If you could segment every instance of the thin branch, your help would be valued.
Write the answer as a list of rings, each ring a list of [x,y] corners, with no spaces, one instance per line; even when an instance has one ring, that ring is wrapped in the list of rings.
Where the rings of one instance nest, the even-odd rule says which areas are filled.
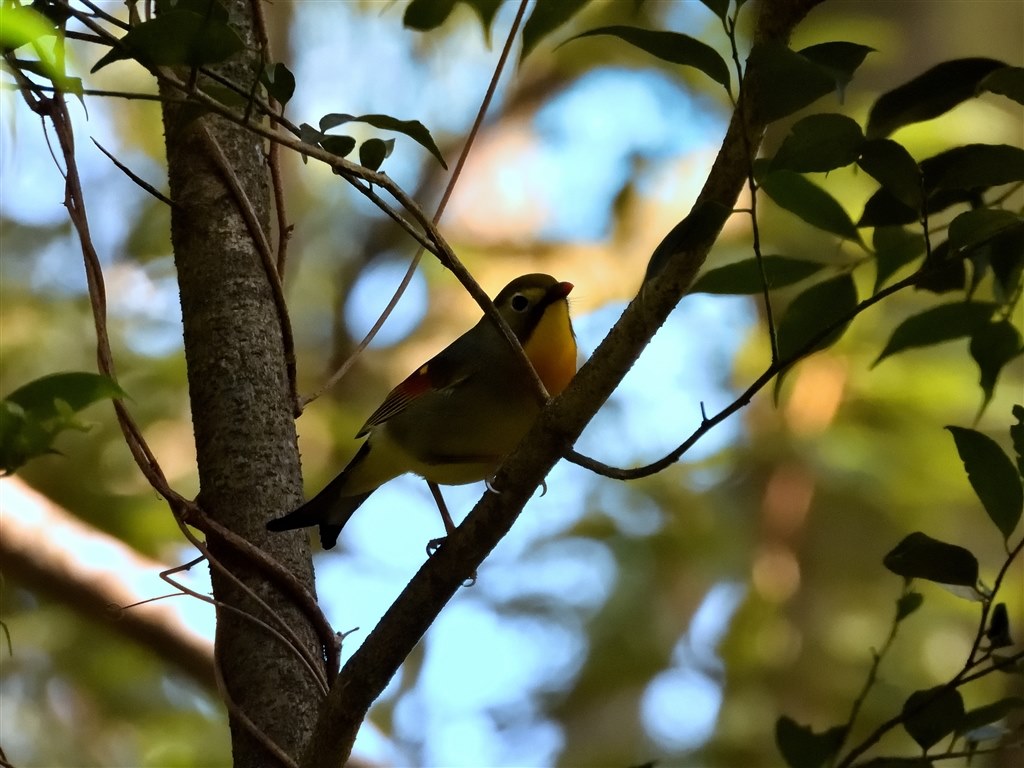
[[[112,163],[142,189],[161,202],[172,208],[175,206],[174,202],[164,195],[153,186],[136,174],[115,156],[107,150],[94,138],[91,138],[94,144]]]
[[[489,108],[512,47],[527,6],[527,0],[521,0],[518,10],[507,35],[506,40],[475,118],[451,175],[432,219],[434,227],[438,224],[457,183]],[[352,352],[320,389],[301,401],[303,407],[328,391],[347,373],[359,355],[369,344],[391,314],[406,290],[419,264],[426,245],[421,243],[410,263],[398,287],[374,324]]]

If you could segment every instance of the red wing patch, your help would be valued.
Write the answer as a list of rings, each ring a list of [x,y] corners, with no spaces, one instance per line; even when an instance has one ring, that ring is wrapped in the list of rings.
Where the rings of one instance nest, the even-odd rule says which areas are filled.
[[[405,410],[410,403],[433,388],[431,378],[430,363],[423,365],[392,390],[381,404],[367,420],[356,436],[361,437],[368,433],[372,428],[383,423],[395,415]]]

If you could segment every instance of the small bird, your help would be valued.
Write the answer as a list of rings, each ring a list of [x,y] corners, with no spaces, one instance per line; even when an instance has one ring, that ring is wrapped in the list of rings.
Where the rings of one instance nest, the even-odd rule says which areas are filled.
[[[492,477],[501,462],[525,435],[543,406],[534,387],[508,342],[487,316],[395,387],[355,436],[367,438],[348,465],[319,494],[292,512],[267,523],[268,530],[279,531],[319,525],[322,548],[333,549],[343,526],[359,506],[382,484],[402,474],[414,473],[434,484],[459,485]],[[536,272],[515,278],[494,298],[494,304],[520,342],[534,369],[552,397],[562,392],[576,372],[577,346],[569,315],[567,297],[574,285]]]

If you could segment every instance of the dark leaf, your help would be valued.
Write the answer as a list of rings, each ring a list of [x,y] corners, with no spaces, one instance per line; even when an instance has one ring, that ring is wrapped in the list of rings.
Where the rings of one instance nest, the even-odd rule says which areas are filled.
[[[425,31],[437,28],[446,20],[455,6],[456,0],[412,0],[406,9],[403,19],[404,26],[414,30]]]
[[[283,64],[279,62],[271,66],[267,66],[261,76],[261,80],[269,95],[283,107],[290,101],[294,93],[296,83],[293,73]]]
[[[484,31],[485,36],[489,41],[491,27],[495,16],[501,4],[501,0],[462,0],[472,7],[479,17]]]
[[[988,260],[995,279],[995,292],[997,300],[1003,303],[1010,303],[1017,292],[1024,276],[1024,226],[1008,229],[998,234],[987,243]]]
[[[876,261],[876,277],[874,292],[878,292],[889,278],[902,267],[908,264],[925,252],[926,246],[923,235],[908,231],[901,227],[886,226],[875,228],[873,234],[873,245]]]
[[[916,223],[920,220],[920,215],[916,209],[908,206],[892,193],[889,189],[883,187],[878,190],[866,201],[864,209],[857,223],[857,227],[878,227],[899,226]]]
[[[975,430],[953,426],[946,426],[953,436],[959,456],[963,462],[970,482],[988,515],[1007,540],[1019,522],[1024,506],[1024,492],[1019,475],[1010,459],[994,440]]]
[[[989,704],[973,709],[966,713],[963,724],[966,727],[962,730],[967,730],[998,721],[1003,719],[1016,710],[1024,709],[1024,698],[1017,696],[1010,696]],[[1005,612],[1005,604],[999,604],[1003,606]]]
[[[939,294],[963,290],[966,282],[966,270],[962,256],[951,252],[948,239],[933,248],[932,252],[926,256],[916,286],[917,288]]]
[[[921,593],[911,591],[902,594],[897,601],[896,619],[897,623],[903,620],[919,609],[923,602],[924,598]]]
[[[702,3],[708,8],[718,17],[723,20],[727,18],[730,0],[701,0]]]
[[[390,155],[394,145],[394,139],[385,141],[377,138],[371,138],[361,144],[359,150],[360,164],[371,170],[377,170],[386,158]]]
[[[915,213],[920,210],[922,198],[922,178],[921,171],[916,162],[903,146],[889,139],[876,139],[863,143],[861,150],[861,155],[858,163],[861,168],[879,182],[885,190]]]
[[[985,634],[989,641],[991,648],[1002,648],[1014,645],[1010,633],[1010,628],[1008,614],[1005,603],[999,603],[994,606]]]
[[[322,117],[319,123],[321,131],[326,131],[343,124],[350,122],[362,122],[379,129],[393,131],[405,134],[425,148],[439,161],[443,168],[448,169],[444,159],[428,130],[421,122],[414,120],[401,120],[387,115],[377,114],[370,114],[357,116],[341,113],[330,113]]]
[[[217,0],[156,0],[155,7],[157,15],[164,14],[174,11],[190,11],[203,17],[212,19],[221,22],[227,22],[229,17],[226,8]]]
[[[931,119],[944,113],[966,100],[974,97],[980,82],[993,70],[1006,66],[1003,62],[985,58],[967,58],[943,62],[901,86],[882,95],[871,108],[865,133],[869,139],[886,137],[901,127],[913,123]]]
[[[828,72],[834,79],[841,101],[846,86],[852,79],[854,72],[863,62],[867,55],[875,50],[867,46],[843,41],[832,41],[818,44],[802,49],[798,53]]]
[[[1008,145],[973,144],[953,148],[921,161],[921,170],[923,174],[925,187],[929,192],[940,189],[957,189],[961,190],[980,189],[1012,183],[1024,180],[1024,149]]]
[[[841,114],[825,113],[807,116],[796,122],[771,161],[771,170],[786,169],[799,172],[825,172],[851,164],[858,159],[863,138],[859,125],[852,119]]]
[[[727,89],[730,87],[730,74],[728,66],[725,61],[715,49],[697,39],[685,34],[659,30],[652,30],[620,25],[613,25],[586,31],[575,36],[565,42],[595,36],[610,36],[618,38],[666,62],[693,67],[703,72]]]
[[[319,143],[325,150],[341,157],[346,157],[355,147],[356,143],[356,139],[350,136],[339,135],[341,136],[331,135],[321,139]]]
[[[901,757],[879,756],[862,763],[857,763],[858,768],[934,768],[934,762],[925,757]]]
[[[974,555],[965,548],[934,539],[921,532],[915,532],[908,535],[892,550],[883,558],[883,565],[892,572],[907,579],[918,578],[943,584],[975,587],[978,579],[978,562]]]
[[[776,722],[775,736],[778,748],[789,768],[820,768],[841,748],[846,732],[845,726],[837,726],[820,733],[814,733],[810,727],[800,725],[787,716],[782,716]]]
[[[857,292],[851,275],[844,274],[813,285],[794,298],[786,308],[777,327],[779,353],[782,360],[789,360],[826,329],[849,315],[857,305]],[[836,342],[846,328],[845,323],[815,344],[811,352],[823,349]]]
[[[520,55],[520,60],[525,59],[541,40],[549,34],[567,22],[581,9],[587,4],[588,0],[537,0],[531,13],[523,28],[523,43]]]
[[[808,58],[779,43],[758,43],[751,51],[748,61],[748,67],[760,83],[755,108],[756,114],[767,123],[791,114],[836,90],[836,80],[831,74]]]
[[[216,18],[216,13],[208,17],[186,10],[174,10],[132,27],[116,47],[112,49],[95,64],[92,73],[117,60],[135,59],[145,66],[198,66],[220,62],[244,49],[244,43],[237,33],[223,20]]]
[[[731,294],[748,295],[762,292],[761,272],[756,259],[752,258],[710,270],[699,277],[691,288],[690,293]],[[775,255],[764,256],[762,262],[769,289],[776,289],[796,283],[816,273],[823,268],[825,264],[806,261]]]
[[[907,349],[924,347],[971,335],[989,320],[997,306],[994,302],[954,302],[937,306],[907,318],[897,327],[873,365],[877,364],[887,357]]]
[[[840,204],[829,193],[799,174],[789,171],[783,170],[770,172],[760,180],[760,186],[769,197],[778,205],[794,214],[812,226],[863,245],[858,230]]]
[[[949,240],[951,248],[955,251],[966,251],[997,236],[1024,226],[1024,219],[1010,211],[1000,209],[981,208],[964,212],[958,216],[949,224]]]
[[[903,708],[903,726],[923,750],[927,750],[945,736],[958,728],[962,722],[965,714],[962,697],[959,691],[942,686],[915,692],[906,701]]]
[[[1021,334],[1014,324],[1005,319],[992,323],[987,323],[976,329],[971,338],[970,353],[980,370],[980,383],[983,393],[982,412],[991,400],[999,374],[1006,364],[1022,353],[1022,339]]]
[[[1012,409],[1012,414],[1017,421],[1010,428],[1010,434],[1016,456],[1016,463],[1019,475],[1024,479],[1024,406],[1019,404],[1015,404]]]
[[[1024,68],[1008,66],[995,70],[983,78],[980,84],[981,89],[1005,96],[1019,103],[1024,104]]]

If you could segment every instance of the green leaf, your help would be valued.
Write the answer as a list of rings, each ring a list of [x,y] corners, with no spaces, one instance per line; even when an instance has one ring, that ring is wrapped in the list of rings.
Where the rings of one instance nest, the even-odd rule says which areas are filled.
[[[761,273],[756,258],[752,258],[710,270],[699,277],[691,288],[690,293],[728,294],[745,295],[762,293]],[[763,256],[762,262],[769,289],[776,289],[796,283],[816,273],[826,266],[825,264],[795,259],[777,255]]]
[[[980,89],[1005,96],[1019,103],[1024,104],[1024,68],[1008,66],[993,71],[984,77],[979,84]]]
[[[1010,211],[1001,209],[980,208],[959,214],[949,225],[949,240],[952,250],[960,252],[973,248],[1002,234],[1024,226],[1024,219]]]
[[[730,2],[730,0],[701,0],[701,2],[719,18],[723,20],[727,19]]]
[[[778,748],[789,768],[820,768],[841,748],[846,732],[846,726],[836,726],[821,733],[814,733],[810,727],[799,724],[787,716],[782,716],[776,722],[775,736]]]
[[[361,144],[359,151],[360,164],[371,170],[377,170],[383,162],[392,152],[394,145],[394,139],[385,141],[377,138],[371,138]]]
[[[341,157],[345,157],[356,147],[356,139],[350,136],[342,135],[330,135],[321,139],[319,143],[325,150]]]
[[[412,0],[406,9],[403,19],[403,25],[408,28],[423,31],[429,30],[439,27],[448,17],[454,8],[456,0]]]
[[[1024,479],[1024,406],[1016,403],[1012,408],[1012,414],[1018,422],[1010,427],[1010,434],[1016,456],[1016,463],[1019,476]]]
[[[869,139],[884,138],[903,126],[931,119],[942,114],[975,95],[979,84],[993,70],[1007,66],[1002,62],[985,58],[967,58],[942,62],[897,88],[882,95],[871,108],[865,133]]]
[[[1005,603],[998,603],[993,608],[985,634],[991,649],[1013,646],[1013,642],[1010,632],[1009,622],[1007,609]]]
[[[861,65],[868,54],[876,50],[860,44],[842,41],[833,41],[814,45],[800,50],[799,54],[816,64],[831,75],[834,79],[841,101],[846,87],[852,79],[854,72]]]
[[[863,138],[859,125],[849,117],[833,113],[808,115],[796,122],[771,161],[771,170],[786,169],[798,172],[825,172],[851,164],[858,159]]]
[[[948,240],[944,240],[933,248],[932,252],[926,256],[921,269],[921,274],[916,283],[916,288],[939,294],[964,290],[966,279],[966,269],[962,255],[953,253]]]
[[[953,436],[959,456],[963,462],[971,485],[990,518],[1006,539],[1012,534],[1020,519],[1024,505],[1024,492],[1019,475],[1010,459],[994,440],[975,430],[953,426],[946,426]]]
[[[691,36],[680,33],[618,25],[614,25],[589,30],[572,37],[566,42],[594,36],[610,36],[618,38],[666,62],[693,67],[706,74],[728,90],[730,86],[730,71],[725,61],[715,49]]]
[[[777,331],[780,358],[785,361],[794,356],[824,330],[850,314],[857,305],[857,293],[851,274],[844,274],[813,285],[794,298],[787,307],[778,324]],[[836,342],[846,328],[844,324],[816,343],[811,351],[821,350]]]
[[[1024,180],[1024,149],[1015,146],[1005,145],[972,144],[953,148],[921,161],[925,187],[929,192],[939,189],[975,190],[1017,182]]]
[[[261,81],[270,96],[278,102],[282,108],[288,103],[294,94],[296,83],[293,73],[283,64],[279,62],[272,66],[268,65],[261,74]]]
[[[1020,355],[1024,349],[1024,342],[1019,331],[1014,324],[1005,319],[992,323],[987,323],[976,329],[971,338],[970,353],[980,370],[980,384],[984,397],[981,410],[984,411],[992,397],[999,374],[1006,364]]]
[[[963,701],[960,692],[942,685],[934,688],[915,692],[906,700],[903,709],[903,726],[920,747],[926,751],[944,737],[958,728],[962,722],[965,714]]]
[[[876,365],[889,356],[908,349],[924,347],[971,335],[989,320],[997,307],[993,302],[954,302],[936,306],[905,319],[894,331],[883,350],[872,365]]]
[[[567,22],[580,10],[587,4],[588,0],[537,0],[531,13],[523,28],[523,43],[519,61],[523,61],[542,39]]]
[[[903,146],[890,139],[874,139],[863,144],[858,164],[863,170],[874,178],[901,203],[913,211],[916,219],[916,213],[920,210],[922,201],[922,173],[915,160]]]
[[[883,565],[892,572],[907,579],[919,578],[942,584],[965,586],[975,588],[978,580],[978,562],[974,555],[965,548],[934,539],[921,532],[913,532],[906,537],[883,558]]]
[[[0,403],[0,469],[5,473],[13,472],[31,458],[53,452],[52,443],[59,434],[68,429],[84,429],[74,417],[76,413],[98,400],[126,397],[124,391],[109,378],[96,374],[75,372],[49,375],[33,381],[19,388]]]
[[[842,206],[828,193],[823,189],[799,174],[787,170],[771,171],[760,180],[760,186],[769,197],[778,205],[796,215],[809,224],[817,228],[863,245],[859,232]]]
[[[244,43],[237,33],[214,12],[206,16],[187,10],[174,10],[132,27],[120,41],[119,45],[108,52],[91,68],[93,73],[115,61],[133,59],[148,67],[159,66],[187,66],[194,67],[223,61],[244,49]]]
[[[387,130],[402,133],[411,138],[429,151],[447,171],[448,166],[428,130],[422,123],[416,120],[401,120],[387,115],[377,114],[370,114],[357,116],[341,113],[331,113],[322,117],[319,124],[321,131],[325,132],[334,127],[350,122],[362,122],[382,130]]]
[[[923,235],[916,232],[909,232],[904,228],[896,226],[882,226],[874,228],[872,245],[875,251],[876,267],[875,294],[879,291],[888,279],[902,267],[908,264],[925,252],[926,244]]]
[[[748,68],[761,84],[758,90],[754,109],[756,114],[767,123],[791,114],[836,90],[836,80],[831,74],[808,58],[779,43],[757,43],[752,50],[748,59]]]
[[[897,600],[896,621],[900,622],[918,610],[923,603],[924,598],[922,594],[914,591],[910,591],[901,595]]]

